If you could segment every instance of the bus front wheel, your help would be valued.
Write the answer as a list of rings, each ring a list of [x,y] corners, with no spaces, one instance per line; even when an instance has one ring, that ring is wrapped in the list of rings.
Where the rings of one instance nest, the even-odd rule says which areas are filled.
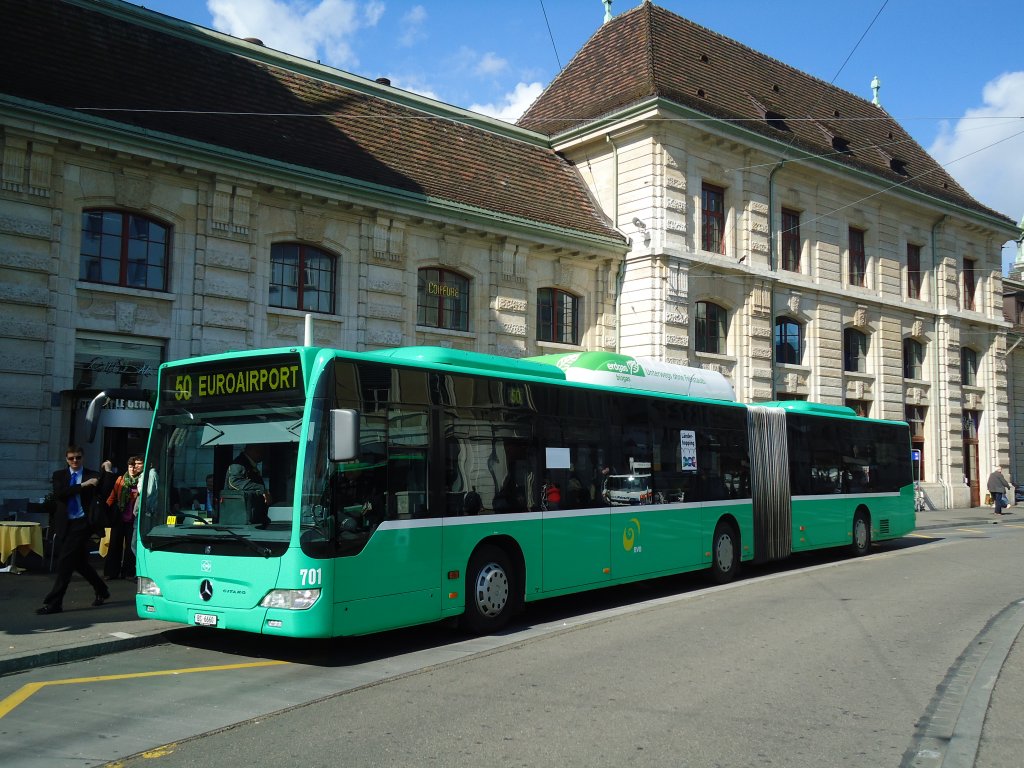
[[[712,543],[712,554],[711,577],[717,584],[724,584],[730,582],[736,577],[740,566],[740,552],[738,535],[734,526],[730,522],[722,521],[716,527]]]
[[[852,533],[852,541],[850,547],[851,555],[860,557],[868,554],[871,544],[871,531],[870,522],[866,513],[862,511],[858,511],[855,515],[853,522]]]
[[[508,622],[515,603],[515,579],[510,559],[504,550],[492,545],[485,545],[477,550],[470,559],[466,574],[466,604],[463,620],[464,628],[475,634],[488,634],[498,631]]]

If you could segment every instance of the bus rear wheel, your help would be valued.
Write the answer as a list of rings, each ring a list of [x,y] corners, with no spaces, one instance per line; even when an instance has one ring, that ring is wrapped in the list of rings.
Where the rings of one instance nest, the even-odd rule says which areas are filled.
[[[725,584],[735,579],[740,567],[740,557],[739,538],[735,528],[731,523],[724,521],[718,523],[715,530],[712,543],[712,554],[711,575],[713,580],[719,584]]]
[[[470,559],[466,574],[466,604],[462,623],[467,630],[475,634],[489,634],[497,631],[506,625],[517,602],[515,595],[516,581],[510,558],[501,548],[491,545],[485,545],[477,550]]]
[[[858,511],[855,515],[853,522],[852,533],[852,541],[850,547],[851,554],[858,557],[868,554],[871,544],[871,527],[867,514],[862,511]]]

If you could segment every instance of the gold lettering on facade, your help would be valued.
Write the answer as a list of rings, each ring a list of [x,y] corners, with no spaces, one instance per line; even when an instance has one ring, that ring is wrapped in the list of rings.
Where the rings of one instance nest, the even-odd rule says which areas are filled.
[[[428,294],[440,296],[448,298],[458,299],[460,294],[459,287],[441,284],[433,282],[428,282],[427,287]]]

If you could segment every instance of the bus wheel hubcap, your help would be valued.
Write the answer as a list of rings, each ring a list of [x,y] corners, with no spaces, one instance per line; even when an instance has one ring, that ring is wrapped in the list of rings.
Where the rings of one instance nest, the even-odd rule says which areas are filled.
[[[509,584],[507,575],[502,568],[495,563],[489,563],[481,569],[476,582],[476,603],[481,613],[486,616],[493,617],[501,613],[508,601],[509,595]]]
[[[722,571],[726,571],[730,570],[733,562],[733,548],[732,539],[728,536],[721,536],[718,541],[717,553],[719,566]]]

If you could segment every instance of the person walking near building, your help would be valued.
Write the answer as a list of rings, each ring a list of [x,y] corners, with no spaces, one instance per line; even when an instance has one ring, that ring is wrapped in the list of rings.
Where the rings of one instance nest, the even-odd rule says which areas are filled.
[[[117,478],[113,488],[106,500],[107,506],[113,510],[110,539],[104,565],[104,579],[109,580],[134,577],[135,563],[131,545],[135,530],[136,506],[139,493],[139,483],[143,470],[144,462],[141,456],[130,456],[127,462],[127,472]]]
[[[992,498],[995,514],[1000,515],[1004,514],[1002,510],[1007,506],[1005,492],[1010,489],[1010,485],[1002,474],[1002,467],[998,465],[988,478],[987,485],[987,489]]]
[[[81,446],[71,445],[66,450],[67,467],[53,473],[52,486],[56,507],[53,517],[53,523],[57,542],[56,577],[53,586],[36,613],[43,615],[61,613],[63,599],[75,570],[90,583],[95,592],[94,606],[101,606],[110,596],[110,592],[100,576],[88,562],[93,531],[89,521],[89,512],[100,482],[100,474],[94,470],[82,468],[83,452]]]

